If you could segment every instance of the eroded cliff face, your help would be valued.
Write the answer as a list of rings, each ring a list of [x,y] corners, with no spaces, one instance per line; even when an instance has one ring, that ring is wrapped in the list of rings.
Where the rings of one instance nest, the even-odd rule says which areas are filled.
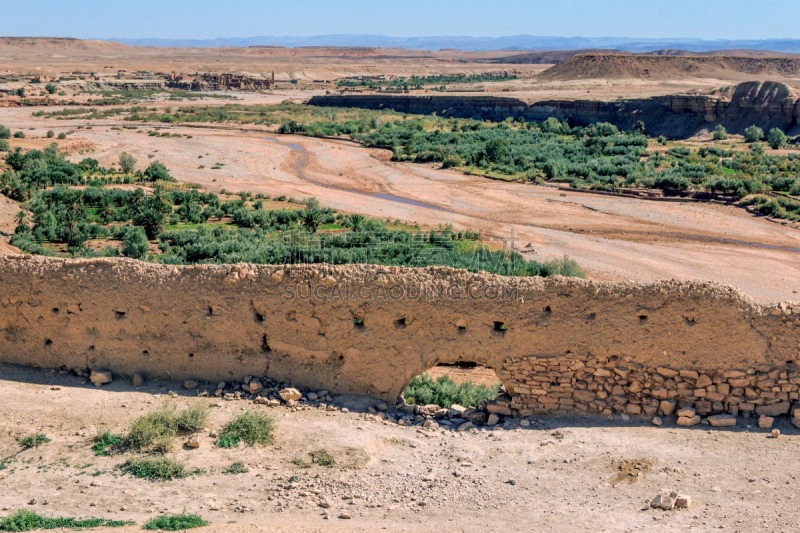
[[[309,105],[380,109],[385,108],[414,114],[432,114],[448,117],[484,119],[500,121],[510,117],[541,121],[551,117],[569,121],[573,125],[587,125],[599,122],[609,122],[622,129],[631,129],[638,120],[644,121],[649,135],[663,135],[674,138],[686,138],[703,131],[712,131],[717,124],[721,124],[734,134],[741,134],[753,123],[766,130],[777,127],[792,134],[800,128],[800,94],[784,84],[772,82],[751,82],[705,95],[691,94],[607,102],[584,100],[556,100],[528,103],[520,99],[491,96],[414,96],[374,95],[322,96],[310,98]]]
[[[719,284],[669,281],[650,284],[592,282],[573,278],[507,278],[440,267],[417,269],[358,265],[236,266],[203,265],[184,267],[148,264],[126,259],[66,260],[8,254],[0,257],[0,361],[31,366],[76,369],[108,369],[126,377],[138,372],[150,377],[218,381],[260,375],[306,387],[394,400],[413,377],[441,362],[472,361],[495,369],[519,404],[535,407],[540,389],[520,377],[520,361],[559,359],[569,364],[602,360],[625,361],[627,366],[702,370],[747,369],[759,364],[782,369],[800,359],[800,306],[794,312],[791,304],[759,304],[736,289]]]

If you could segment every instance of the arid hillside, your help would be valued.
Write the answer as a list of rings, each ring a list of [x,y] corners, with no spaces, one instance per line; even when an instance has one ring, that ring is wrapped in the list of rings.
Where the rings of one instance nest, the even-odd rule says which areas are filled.
[[[694,57],[666,55],[658,56],[637,56],[603,53],[577,55],[545,71],[539,76],[541,80],[558,81],[581,80],[596,78],[607,79],[622,79],[631,78],[663,80],[685,78],[698,78],[735,79],[742,74],[752,77],[764,77],[795,78],[800,76],[800,57],[759,57],[710,56]]]

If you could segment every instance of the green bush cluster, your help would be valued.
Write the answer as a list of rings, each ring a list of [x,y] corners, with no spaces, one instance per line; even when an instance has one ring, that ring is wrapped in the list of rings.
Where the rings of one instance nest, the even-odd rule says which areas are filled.
[[[273,418],[260,411],[250,410],[236,417],[227,424],[220,432],[218,443],[218,447],[229,448],[235,447],[242,441],[250,445],[268,445],[272,443],[274,439],[275,422]]]
[[[448,409],[454,404],[466,407],[476,407],[481,400],[494,400],[500,388],[500,382],[490,387],[483,385],[477,386],[470,382],[457,384],[445,374],[434,381],[426,372],[412,379],[405,391],[404,396],[406,403],[414,405],[436,405]]]
[[[193,434],[201,430],[207,422],[209,408],[206,404],[197,403],[181,410],[173,403],[165,403],[160,409],[144,415],[137,419],[133,424],[124,442],[131,448],[136,451],[152,450],[161,453],[166,453],[171,450],[173,440],[176,436]]]
[[[187,514],[185,510],[182,514],[166,515],[154,518],[146,523],[142,528],[145,530],[180,531],[188,529],[203,527],[210,525],[210,522],[206,521],[196,514]]]

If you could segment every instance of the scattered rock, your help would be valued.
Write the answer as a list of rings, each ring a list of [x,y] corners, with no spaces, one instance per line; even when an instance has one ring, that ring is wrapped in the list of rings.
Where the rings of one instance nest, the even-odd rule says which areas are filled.
[[[192,436],[186,443],[188,447],[193,448],[195,449],[200,447],[201,443],[200,439],[196,436]]]
[[[144,378],[142,374],[137,373],[133,375],[132,380],[132,385],[135,387],[140,387],[142,386],[144,382]]]
[[[340,519],[350,519],[353,517],[348,513],[341,513],[339,516]]]
[[[307,399],[310,401],[315,401],[317,400],[319,396],[315,393],[313,392],[309,392],[307,395]]]
[[[185,381],[183,385],[186,390],[192,390],[197,389],[199,385],[197,381],[189,380]]]
[[[771,437],[774,438],[779,438],[780,434],[780,430],[776,429],[773,429],[771,433]]]
[[[375,405],[375,409],[379,412],[383,412],[387,411],[388,407],[387,404],[383,403],[379,403]]]
[[[486,423],[487,426],[496,426],[500,419],[498,415],[493,413],[488,416]]]
[[[331,505],[329,501],[325,498],[321,498],[319,503],[319,507],[324,508],[326,509],[331,507]]]
[[[91,371],[90,380],[92,384],[98,385],[103,384],[107,384],[111,383],[113,379],[111,371],[103,370]]]
[[[292,388],[285,388],[280,391],[279,394],[282,399],[287,402],[290,400],[297,401],[301,399],[302,395],[298,389]]]
[[[678,494],[675,499],[675,507],[677,508],[688,509],[691,505],[692,501],[690,496]]]
[[[473,422],[465,422],[458,427],[458,431],[461,432],[467,431],[475,427],[472,423]]]
[[[663,423],[662,419],[659,417],[654,417],[652,421],[653,425],[657,426],[661,426]]]

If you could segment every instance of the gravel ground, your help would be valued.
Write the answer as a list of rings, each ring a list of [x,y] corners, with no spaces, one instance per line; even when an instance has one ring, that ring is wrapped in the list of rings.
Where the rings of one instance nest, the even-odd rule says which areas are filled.
[[[656,531],[795,531],[800,525],[800,514],[794,505],[800,468],[791,458],[800,450],[800,433],[783,419],[777,423],[783,434],[775,440],[749,420],[740,418],[735,429],[679,428],[668,418],[663,427],[653,427],[649,420],[568,416],[533,417],[531,427],[521,428],[518,420],[507,420],[501,429],[463,431],[400,426],[365,412],[376,401],[352,396],[335,397],[333,403],[352,412],[260,407],[246,400],[222,402],[213,408],[208,430],[217,430],[235,415],[251,408],[267,411],[277,420],[276,443],[267,447],[215,448],[206,433],[201,433],[199,450],[177,445],[173,457],[207,473],[169,482],[151,482],[123,476],[114,468],[132,455],[128,452],[98,458],[89,450],[96,432],[125,433],[132,420],[166,402],[217,404],[217,398],[200,398],[173,382],[147,381],[138,391],[127,380],[117,379],[110,385],[96,388],[81,378],[52,371],[4,365],[0,367],[0,393],[5,400],[0,417],[0,458],[12,457],[0,474],[5,491],[0,492],[0,517],[22,508],[47,516],[93,516],[141,523],[163,513],[195,512],[214,523],[208,531],[432,531]],[[656,495],[674,490],[692,497],[689,510],[657,511],[647,505]],[[333,467],[302,468],[291,462],[297,457],[309,461],[308,452],[325,449],[337,460]],[[53,440],[35,449],[22,450],[15,438],[40,431]],[[234,461],[244,462],[250,472],[238,476],[222,473]],[[201,384],[200,390],[217,388]]]

